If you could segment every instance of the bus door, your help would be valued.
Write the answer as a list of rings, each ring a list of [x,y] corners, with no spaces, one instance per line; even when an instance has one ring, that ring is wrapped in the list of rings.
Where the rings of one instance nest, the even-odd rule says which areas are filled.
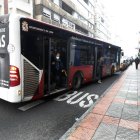
[[[52,93],[63,90],[66,88],[67,84],[67,40],[60,38],[52,38],[51,40],[51,44],[50,53],[51,51],[50,58],[50,82],[49,80],[50,84],[50,88],[51,92]]]
[[[44,94],[49,94],[50,92],[50,60],[51,62],[50,57],[51,53],[50,55],[51,50],[50,52],[51,48],[51,39],[46,37],[45,35],[44,38],[43,43],[44,41],[43,48],[43,64],[44,78]]]
[[[66,88],[67,78],[67,66],[66,68],[67,60],[67,42],[58,38],[50,38],[44,37],[44,56],[43,60],[44,62],[44,94],[51,94],[56,92],[61,91],[61,90]],[[64,72],[57,70],[57,65],[59,64],[58,68],[59,67],[61,67],[60,61],[58,64],[57,60],[56,55],[58,52],[60,55],[62,66],[65,70]]]
[[[93,51],[94,57],[94,70],[93,68],[94,71],[93,73],[94,79],[95,80],[99,79],[98,78],[98,60],[102,55],[102,48],[97,46],[96,45]]]

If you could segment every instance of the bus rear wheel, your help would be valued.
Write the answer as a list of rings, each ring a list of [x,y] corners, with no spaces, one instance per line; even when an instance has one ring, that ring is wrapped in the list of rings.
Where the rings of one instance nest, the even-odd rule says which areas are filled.
[[[73,85],[72,83],[73,89],[76,89],[80,88],[80,87],[82,83],[82,78],[81,74],[78,73],[77,75],[76,73],[73,79]]]

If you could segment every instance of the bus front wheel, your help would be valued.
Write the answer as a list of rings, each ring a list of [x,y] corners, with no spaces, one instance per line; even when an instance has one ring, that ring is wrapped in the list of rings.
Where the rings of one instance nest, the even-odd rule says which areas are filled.
[[[73,83],[72,86],[73,84],[73,89],[77,89],[80,88],[80,87],[82,83],[82,78],[81,74],[77,73],[77,75],[76,73],[73,79]]]

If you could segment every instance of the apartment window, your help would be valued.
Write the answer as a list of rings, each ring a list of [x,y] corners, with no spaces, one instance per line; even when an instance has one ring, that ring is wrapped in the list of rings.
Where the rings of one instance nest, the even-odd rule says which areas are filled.
[[[75,29],[75,24],[71,23],[73,22],[68,22],[68,27],[72,29]]]
[[[49,9],[45,8],[43,8],[43,15],[46,17],[51,18],[51,11]]]
[[[78,14],[75,12],[73,12],[73,16],[74,18],[78,18]]]
[[[68,26],[68,20],[63,18],[62,21],[62,25],[67,26]]]
[[[104,20],[101,16],[101,22],[104,23]]]
[[[66,11],[68,13],[72,15],[73,15],[74,10],[68,5],[62,1],[62,9]]]
[[[79,15],[78,14],[78,19],[85,24],[88,25],[88,24],[87,20],[83,17]]]
[[[27,3],[30,3],[30,0],[19,0]]]
[[[60,16],[59,15],[54,13],[54,15],[53,20],[60,23]]]
[[[87,5],[89,1],[88,0],[84,0],[84,1]]]
[[[54,3],[59,6],[60,4],[59,0],[53,0],[53,4]]]

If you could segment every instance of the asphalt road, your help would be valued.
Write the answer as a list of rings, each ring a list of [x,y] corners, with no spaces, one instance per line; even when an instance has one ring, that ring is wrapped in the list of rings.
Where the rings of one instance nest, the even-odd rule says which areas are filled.
[[[65,93],[62,95],[53,96],[46,99],[42,99],[42,103],[25,111],[23,111],[19,110],[20,107],[24,107],[26,105],[31,104],[34,102],[29,102],[17,104],[13,104],[0,100],[0,140],[58,140],[75,122],[81,115],[85,113],[90,106],[94,104],[97,99],[103,94],[106,89],[110,87],[115,80],[122,74],[118,73],[111,77],[108,77],[104,79],[102,84],[92,83],[84,86],[80,89],[77,91],[72,91],[69,93]]]

